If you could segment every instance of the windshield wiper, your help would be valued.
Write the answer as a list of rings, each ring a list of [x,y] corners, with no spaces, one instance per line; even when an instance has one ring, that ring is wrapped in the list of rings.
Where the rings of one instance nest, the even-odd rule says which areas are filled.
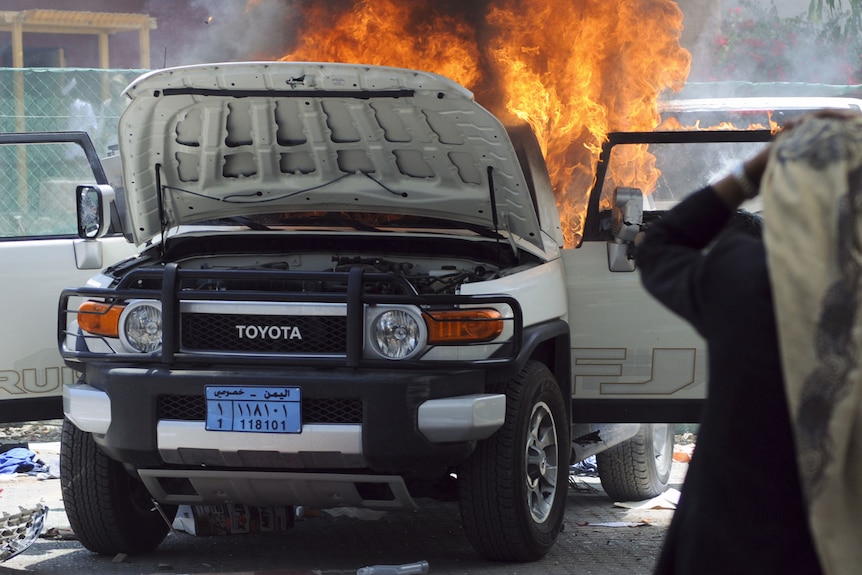
[[[272,229],[266,225],[247,217],[239,216],[221,218],[216,221],[221,221],[243,225],[254,231],[272,231]]]
[[[457,222],[431,217],[404,216],[386,222],[387,226],[396,226],[420,228],[424,229],[431,228],[435,228],[451,230],[463,229],[474,233],[480,236],[493,239],[500,239],[502,236],[496,231],[482,226],[464,222]]]
[[[295,226],[308,225],[338,227],[350,227],[357,231],[370,232],[380,232],[384,231],[379,228],[358,220],[342,215],[336,215],[328,212],[326,215],[311,215],[305,214],[301,216],[285,217],[279,220],[279,225],[293,225]]]

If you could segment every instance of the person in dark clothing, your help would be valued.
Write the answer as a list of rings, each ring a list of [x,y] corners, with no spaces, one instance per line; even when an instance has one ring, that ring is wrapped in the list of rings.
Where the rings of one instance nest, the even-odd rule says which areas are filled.
[[[694,193],[636,236],[635,259],[645,288],[665,306],[691,323],[708,343],[708,396],[701,419],[696,448],[686,477],[682,495],[668,532],[654,573],[660,574],[721,575],[793,573],[797,575],[822,573],[808,525],[799,476],[790,418],[784,387],[764,240],[749,232],[726,228],[740,204],[755,194],[769,156],[766,149],[740,166],[734,173]]]

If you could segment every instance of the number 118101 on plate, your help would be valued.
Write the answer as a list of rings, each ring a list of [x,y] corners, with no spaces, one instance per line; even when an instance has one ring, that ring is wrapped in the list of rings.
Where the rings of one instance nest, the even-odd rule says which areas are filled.
[[[205,430],[222,431],[280,433],[301,433],[301,391],[299,387],[260,387],[238,386],[206,386],[207,417]]]

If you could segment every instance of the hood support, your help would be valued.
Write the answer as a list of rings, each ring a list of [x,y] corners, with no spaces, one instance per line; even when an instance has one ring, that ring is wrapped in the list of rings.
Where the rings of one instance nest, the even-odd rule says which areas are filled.
[[[487,171],[489,191],[489,195],[492,213],[492,220],[494,228],[496,246],[499,258],[500,247],[499,228],[496,200],[496,195],[493,174],[493,166],[487,166]]]
[[[489,190],[489,194],[492,212],[492,219],[496,241],[498,256],[500,249],[500,236],[499,232],[500,224],[497,208],[496,195],[496,190],[494,184],[493,171],[493,167],[489,165],[487,171]],[[502,219],[502,227],[507,233],[508,241],[516,258],[518,253],[518,248],[510,228],[507,214],[504,213]]]
[[[160,235],[161,239],[159,247],[160,260],[164,258],[166,248],[165,244],[166,240],[166,235],[168,224],[165,206],[164,187],[161,182],[161,164],[157,163],[154,166],[155,174],[154,174],[157,193],[158,209],[160,225]]]

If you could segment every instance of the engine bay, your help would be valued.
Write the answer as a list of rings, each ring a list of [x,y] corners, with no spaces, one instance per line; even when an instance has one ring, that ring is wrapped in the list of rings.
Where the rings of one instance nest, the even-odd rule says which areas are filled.
[[[228,290],[283,291],[326,293],[339,293],[347,290],[343,274],[359,268],[374,281],[366,281],[366,292],[384,295],[456,294],[460,286],[465,283],[485,281],[499,277],[499,269],[494,265],[473,261],[448,258],[411,257],[410,260],[359,255],[327,255],[315,253],[305,253],[286,256],[212,256],[193,258],[180,263],[182,269],[210,270],[214,272],[212,277],[196,278],[193,285],[182,286],[187,289],[223,291]],[[338,274],[329,279],[324,276],[305,277],[291,280],[290,276],[250,278],[243,277],[234,279],[218,273],[225,270],[254,271],[333,273]]]
[[[211,233],[189,234],[171,239],[166,246],[151,245],[139,256],[116,264],[105,271],[114,286],[136,289],[160,289],[162,269],[173,264],[184,272],[180,290],[243,291],[310,293],[345,293],[348,273],[359,268],[363,275],[364,293],[387,295],[457,295],[462,285],[501,278],[541,263],[535,255],[523,250],[513,250],[510,244],[486,238],[469,239],[423,235],[404,235],[356,234],[352,235],[261,233]]]

